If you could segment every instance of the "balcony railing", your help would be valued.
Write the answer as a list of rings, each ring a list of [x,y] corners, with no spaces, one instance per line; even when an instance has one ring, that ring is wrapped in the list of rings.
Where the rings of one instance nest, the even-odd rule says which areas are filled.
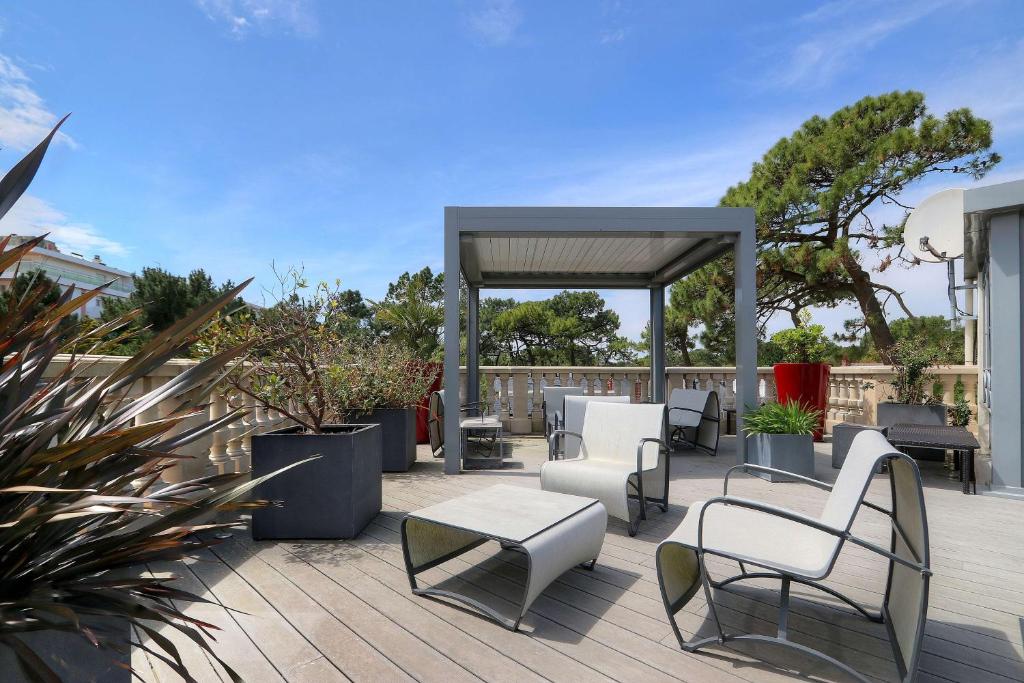
[[[650,369],[645,367],[594,367],[486,366],[480,368],[482,388],[481,399],[488,402],[489,412],[500,416],[505,425],[513,434],[542,433],[541,388],[547,386],[582,386],[588,395],[631,395],[634,401],[646,401],[649,395]],[[835,423],[846,422],[875,424],[877,403],[889,398],[894,372],[887,365],[835,367],[831,369],[826,427],[828,432]],[[723,409],[735,407],[735,385],[736,369],[732,367],[675,367],[667,369],[667,393],[678,386],[717,391]],[[934,371],[943,388],[943,403],[952,404],[954,386],[958,378],[963,382],[967,399],[976,415],[978,371],[977,366],[947,366]],[[758,396],[764,401],[777,397],[772,367],[758,367]],[[465,396],[465,371],[463,367],[460,379],[461,394]],[[976,432],[977,424],[972,420],[969,428]]]
[[[650,372],[646,367],[584,367],[490,366],[481,368],[482,398],[488,401],[491,413],[499,415],[510,432],[516,434],[542,433],[541,386],[585,386],[585,393],[631,395],[634,401],[647,401]],[[246,416],[212,434],[181,449],[180,454],[190,456],[163,474],[163,479],[169,483],[200,476],[211,467],[220,472],[245,471],[251,464],[251,436],[288,425],[288,421],[275,411],[267,411],[256,406],[254,400],[229,390],[215,392],[208,397],[207,415],[194,418],[175,427],[182,432],[205,418],[214,419],[225,414],[229,407],[242,406],[250,410]],[[893,377],[891,369],[884,366],[832,367],[826,429],[839,422],[875,423],[875,405],[888,396],[888,385]],[[735,367],[676,367],[667,369],[667,388],[690,387],[718,391],[722,408],[735,407]],[[952,403],[953,387],[958,377],[964,382],[967,397],[976,414],[977,366],[953,366],[935,371],[943,386],[943,402]],[[147,376],[129,392],[128,398],[153,390],[194,365],[196,361],[175,358]],[[111,373],[125,357],[80,357],[80,376],[103,376]],[[768,399],[775,397],[774,376],[771,367],[759,367],[758,372],[759,396]],[[138,419],[142,422],[166,416],[172,409],[172,402],[164,402],[146,411]],[[67,356],[59,356],[46,372],[51,378],[61,372],[68,361]],[[465,396],[465,368],[461,374],[461,390]],[[977,431],[973,419],[970,428]]]

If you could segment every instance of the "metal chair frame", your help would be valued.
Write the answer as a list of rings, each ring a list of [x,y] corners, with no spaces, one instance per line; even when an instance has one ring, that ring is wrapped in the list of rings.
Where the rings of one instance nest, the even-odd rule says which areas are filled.
[[[802,515],[759,502],[728,495],[728,480],[733,471],[782,473],[790,478],[830,492],[834,488],[830,484],[773,468],[749,464],[742,464],[730,468],[726,475],[722,495],[708,500],[700,513],[696,554],[700,572],[700,582],[718,635],[685,642],[674,616],[692,596],[693,591],[680,597],[675,604],[671,603],[666,592],[660,551],[657,558],[657,568],[662,598],[673,631],[681,648],[689,652],[695,652],[710,645],[747,641],[779,645],[828,663],[860,681],[867,683],[868,679],[848,665],[824,653],[788,639],[788,623],[791,583],[797,583],[817,589],[843,601],[872,622],[886,624],[901,680],[909,683],[912,679],[919,659],[927,608],[929,585],[932,572],[929,565],[927,520],[923,519],[924,557],[920,557],[896,518],[896,483],[890,478],[893,506],[891,511],[862,499],[859,504],[888,516],[892,524],[890,551],[855,536],[847,529],[837,529]],[[880,614],[873,614],[850,598],[816,580],[781,571],[768,565],[757,565],[704,547],[704,515],[712,505],[733,505],[780,517],[835,536],[840,539],[824,578],[831,574],[844,542],[850,542],[888,559],[889,565],[885,594]],[[778,624],[776,637],[754,634],[727,634],[720,621],[711,588],[722,589],[731,583],[749,579],[779,579],[781,583]],[[910,666],[906,665],[892,626],[888,608],[894,568],[897,563],[922,573],[924,607],[920,610],[915,653],[910,653]],[[704,557],[709,554],[739,562],[741,573],[720,581],[711,580]],[[922,490],[920,472],[912,459],[902,453],[891,453],[879,459],[886,461],[904,459],[911,462],[918,492]],[[899,537],[914,557],[913,563],[895,554]],[[748,572],[745,564],[754,564],[768,570],[761,572]]]

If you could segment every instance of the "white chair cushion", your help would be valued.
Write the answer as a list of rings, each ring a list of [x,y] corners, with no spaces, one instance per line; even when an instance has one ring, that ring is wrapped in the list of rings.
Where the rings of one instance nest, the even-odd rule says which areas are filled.
[[[582,433],[587,405],[591,402],[630,403],[630,396],[599,395],[589,396],[574,396],[570,395],[565,397],[565,412],[564,429],[570,432]],[[574,436],[566,435],[564,439],[564,458],[574,458],[580,453],[580,439]]]
[[[637,449],[642,438],[663,439],[665,404],[628,404],[597,402],[588,402],[586,410],[582,434],[583,438],[580,453],[582,457],[592,460],[603,460],[623,463],[636,471]],[[650,442],[643,447],[643,470],[657,468],[659,444]]]
[[[811,579],[820,579],[828,574],[832,560],[839,546],[839,538],[790,520],[741,507],[715,504],[705,513],[703,543],[706,550],[719,552],[743,561]],[[691,504],[682,523],[663,543],[677,543],[696,550],[698,545],[698,527],[701,512],[706,501],[697,501]]]
[[[635,473],[635,457],[632,465],[622,462],[589,460],[582,458],[564,460],[556,460],[543,463],[541,469],[541,486],[543,490],[600,499],[610,516],[629,521],[627,497],[627,479]]]

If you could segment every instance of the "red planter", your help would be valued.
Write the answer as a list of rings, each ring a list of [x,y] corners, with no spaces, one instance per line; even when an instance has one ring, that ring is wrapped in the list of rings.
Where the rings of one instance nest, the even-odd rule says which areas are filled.
[[[824,424],[827,408],[830,365],[823,363],[778,363],[773,366],[779,403],[794,401],[807,408],[820,410],[819,426],[814,435],[814,441],[823,441]]]
[[[425,374],[432,374],[434,378],[426,393],[422,398],[417,406],[416,417],[416,440],[417,444],[422,444],[429,443],[428,424],[429,413],[428,408],[429,397],[432,393],[441,389],[442,385],[442,377],[443,363],[424,363],[421,369]]]

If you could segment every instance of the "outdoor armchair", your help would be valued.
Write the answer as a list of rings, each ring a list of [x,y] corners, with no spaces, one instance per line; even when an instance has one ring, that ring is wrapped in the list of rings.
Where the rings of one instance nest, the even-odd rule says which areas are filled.
[[[663,440],[665,404],[624,404],[592,401],[588,403],[581,432],[575,435],[581,440],[579,456],[571,459],[546,461],[541,467],[541,487],[545,490],[595,498],[603,503],[609,515],[626,521],[630,535],[635,535],[641,520],[647,519],[647,502],[657,503],[665,512],[668,506],[669,476],[668,448]],[[635,516],[631,515],[629,503],[631,499],[637,501],[639,509]],[[549,437],[553,442],[567,430],[555,430]]]
[[[872,621],[886,622],[901,680],[911,681],[916,670],[924,632],[931,572],[926,512],[919,469],[911,458],[895,450],[880,433],[868,431],[858,434],[834,485],[787,473],[790,478],[830,492],[821,516],[815,518],[782,508],[728,494],[729,477],[736,471],[779,471],[748,464],[732,467],[726,475],[722,496],[693,503],[679,527],[657,547],[656,564],[662,596],[671,626],[681,647],[691,653],[709,645],[740,641],[770,642],[828,662],[861,681],[868,680],[848,665],[824,653],[788,639],[789,591],[793,581],[819,590],[841,600]],[[777,636],[726,633],[719,618],[712,589],[747,579],[777,579],[782,582]],[[886,587],[880,614],[873,614],[843,594],[821,583],[831,572],[845,542],[856,544],[889,560]],[[717,634],[685,642],[674,617],[702,587]],[[862,505],[891,517],[891,542],[887,549],[850,533],[856,515]],[[872,478],[882,462],[888,463],[892,505],[889,510],[863,499]],[[705,561],[708,554],[739,562],[740,574],[718,581],[710,579]]]
[[[579,396],[569,395],[564,398],[564,429],[567,433],[562,436],[560,449],[554,448],[557,444],[549,442],[549,460],[559,457],[574,458],[579,455],[581,441],[575,434],[582,432],[585,414],[589,402],[631,403],[630,396],[607,395]]]
[[[717,392],[704,390],[677,388],[672,390],[668,404],[668,419],[670,430],[669,441],[674,446],[678,443],[688,448],[699,448],[713,455],[717,455],[717,449],[719,441],[720,404]]]

